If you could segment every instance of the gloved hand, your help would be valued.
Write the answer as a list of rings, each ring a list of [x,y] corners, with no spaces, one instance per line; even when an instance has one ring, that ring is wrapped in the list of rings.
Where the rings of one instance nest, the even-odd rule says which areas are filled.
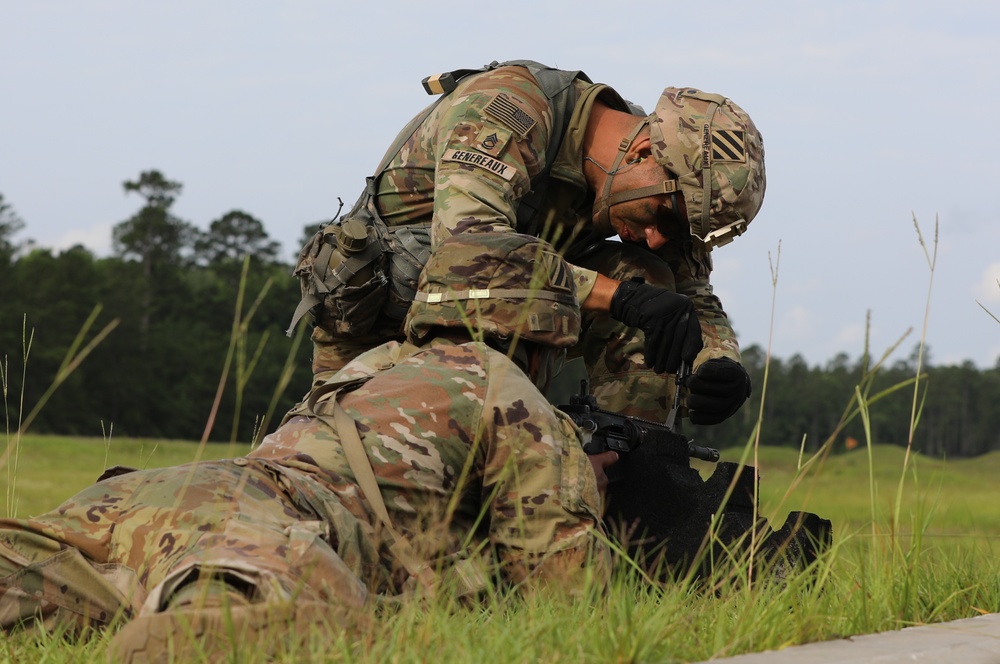
[[[641,277],[620,283],[612,297],[609,313],[613,318],[631,327],[637,327],[643,330],[645,337],[644,350],[646,365],[657,373],[676,373],[682,360],[692,363],[703,345],[700,326],[692,304],[688,298],[665,289],[644,283]]]
[[[752,389],[750,376],[742,365],[728,358],[718,358],[705,361],[687,380],[686,385],[688,389],[687,404],[689,418],[693,424],[718,424],[734,414],[750,396]]]

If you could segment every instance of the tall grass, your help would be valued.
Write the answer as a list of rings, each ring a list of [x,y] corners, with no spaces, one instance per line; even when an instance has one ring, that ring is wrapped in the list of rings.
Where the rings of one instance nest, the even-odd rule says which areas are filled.
[[[636,574],[623,570],[606,594],[591,593],[569,598],[543,594],[519,599],[496,591],[480,605],[460,605],[445,596],[432,602],[373,608],[371,625],[351,635],[316,635],[307,657],[299,650],[276,661],[352,662],[491,661],[692,661],[963,617],[1000,610],[1000,590],[996,581],[1000,566],[993,540],[981,537],[982,530],[1000,532],[1000,505],[966,489],[1000,472],[1000,453],[966,462],[936,460],[914,455],[909,462],[921,470],[919,477],[908,476],[902,509],[913,513],[910,520],[898,524],[896,537],[887,536],[895,506],[879,501],[874,508],[879,532],[870,534],[864,475],[856,471],[868,464],[868,455],[862,450],[830,458],[822,469],[815,466],[792,497],[796,505],[835,518],[835,545],[806,573],[790,577],[785,584],[745,584],[745,561],[735,560],[731,568],[720,568],[707,587],[686,579],[673,584],[651,584]],[[26,632],[10,635],[0,648],[13,661],[102,662],[109,635],[98,635],[83,645]],[[762,484],[761,508],[764,515],[780,514],[785,482],[799,474],[794,450],[760,448],[759,464],[768,471]],[[100,443],[31,439],[22,469],[26,483],[45,473],[48,459],[58,456],[56,445],[84,448],[98,466],[104,454]],[[897,474],[905,451],[897,447],[871,446],[873,480],[887,481]],[[157,446],[156,465],[177,463],[177,455],[193,455],[197,444],[165,442]],[[937,519],[941,503],[950,503],[956,514],[981,512],[973,522]],[[265,658],[252,652],[239,652],[232,661],[260,662]],[[725,459],[737,459],[743,448],[722,451]],[[71,456],[66,464],[77,468],[88,464]],[[845,494],[854,501],[843,505]]]
[[[54,393],[82,363],[89,355],[120,323],[120,319],[116,318],[107,323],[99,332],[84,345],[84,341],[104,306],[97,303],[78,331],[52,381],[33,408],[24,418],[19,427],[20,431],[27,431],[37,416],[45,406]],[[30,338],[26,345],[24,360],[26,370],[28,351],[30,344]]]
[[[230,433],[230,445],[238,442],[238,425],[245,390],[268,341],[269,335],[267,331],[262,334],[251,357],[247,359],[249,327],[258,308],[264,300],[272,284],[272,279],[268,279],[261,288],[250,307],[244,312],[244,305],[250,265],[250,256],[246,255],[244,259],[238,288],[230,334],[230,340],[213,403],[201,439],[202,447],[206,444],[213,428],[225,389],[235,364],[234,388],[235,392],[235,404]],[[294,364],[308,325],[303,321],[298,327],[289,349],[266,412],[256,425],[250,438],[256,445],[268,431],[279,402],[286,390],[294,373]]]
[[[9,360],[7,356],[0,357],[0,382],[2,382],[5,418],[5,452],[0,458],[0,468],[5,468],[7,475],[7,488],[5,494],[6,516],[13,516],[17,510],[16,491],[17,469],[21,448],[21,435],[26,432],[55,392],[89,355],[120,323],[120,319],[115,318],[104,326],[86,345],[84,341],[102,309],[102,305],[97,304],[82,325],[66,353],[52,381],[28,414],[24,416],[24,390],[30,353],[35,331],[27,327],[27,316],[22,317],[22,381],[18,395],[16,421],[13,426],[9,402]]]
[[[238,432],[238,425],[245,388],[267,343],[268,335],[266,331],[259,341],[249,364],[246,356],[250,322],[272,284],[272,279],[268,279],[247,311],[243,309],[250,263],[250,256],[246,255],[243,261],[231,327],[229,343],[215,397],[201,439],[202,447],[206,444],[212,432],[234,361],[236,365],[235,392],[235,404],[230,433],[230,442],[235,443]]]
[[[22,383],[20,387],[17,407],[13,424],[9,398],[10,388],[9,358],[4,356],[0,358],[0,382],[3,394],[5,421],[5,446],[4,453],[0,460],[0,468],[4,468],[6,472],[7,482],[5,493],[5,513],[8,517],[13,515],[16,511],[16,487],[17,467],[19,459],[21,428],[20,424],[24,406],[23,401],[25,375],[22,372]],[[22,321],[22,339],[24,339],[22,355],[22,362],[26,364],[33,336],[26,337],[26,316]]]
[[[745,464],[750,457],[764,479],[760,486],[761,513],[775,522],[790,508],[814,511],[835,521],[834,543],[809,568],[776,581],[754,542],[718,563],[707,579],[691,575],[671,583],[655,582],[623,563],[606,593],[593,588],[572,596],[538,593],[524,597],[493,589],[483,602],[461,603],[445,594],[426,601],[373,606],[367,626],[350,632],[316,630],[306,651],[295,650],[278,657],[276,661],[425,662],[506,661],[519,662],[644,661],[691,662],[1000,611],[1000,558],[995,550],[1000,524],[1000,506],[992,499],[991,478],[1000,472],[1000,453],[972,461],[927,459],[912,449],[926,379],[920,361],[913,378],[874,393],[874,377],[908,332],[872,363],[866,337],[863,372],[833,432],[808,459],[802,450],[769,449],[759,444],[764,410],[746,444],[722,451],[723,459]],[[11,634],[0,647],[13,661],[102,662],[110,633],[93,635],[91,641],[65,641],[31,631]],[[879,446],[870,433],[870,411],[887,395],[912,386],[914,395],[907,447]],[[864,450],[835,456],[830,454],[839,432],[859,417],[867,438]],[[937,240],[936,224],[933,252],[928,250],[914,218],[933,281]],[[259,651],[248,649],[233,653],[233,661],[265,661]],[[879,492],[880,481],[897,485],[888,503]],[[922,359],[931,290],[929,286],[920,354]],[[772,288],[778,285],[779,243],[777,260],[772,267]],[[165,443],[157,449],[174,449],[178,443]]]

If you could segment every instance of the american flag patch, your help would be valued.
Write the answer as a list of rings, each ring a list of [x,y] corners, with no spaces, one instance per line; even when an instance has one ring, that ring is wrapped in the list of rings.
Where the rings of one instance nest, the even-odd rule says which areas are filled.
[[[711,135],[711,161],[716,162],[744,162],[746,158],[745,132],[741,130],[714,130]]]
[[[524,137],[529,133],[536,123],[533,118],[516,104],[506,95],[502,93],[496,96],[484,109],[486,113]]]

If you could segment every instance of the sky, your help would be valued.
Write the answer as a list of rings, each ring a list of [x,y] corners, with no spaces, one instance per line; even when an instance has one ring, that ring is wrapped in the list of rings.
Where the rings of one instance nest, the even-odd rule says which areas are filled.
[[[768,185],[763,207],[744,236],[714,252],[713,283],[744,347],[757,344],[783,360],[798,354],[811,365],[824,366],[841,352],[856,360],[868,344],[872,355],[906,360],[925,337],[931,363],[994,367],[1000,354],[1000,300],[1000,206],[990,183],[1000,182],[1000,4],[992,0],[850,0],[686,3],[600,4],[584,0],[480,5],[450,1],[349,3],[311,0],[174,0],[163,2],[124,0],[0,0],[0,192],[27,226],[15,238],[59,251],[81,243],[99,255],[110,255],[112,227],[140,209],[142,201],[121,186],[151,168],[184,185],[172,212],[201,229],[235,208],[259,218],[291,261],[306,227],[335,215],[339,196],[349,207],[399,129],[429,101],[419,82],[429,74],[521,57],[584,72],[650,111],[665,86],[691,86],[727,95],[748,112],[764,137]]]

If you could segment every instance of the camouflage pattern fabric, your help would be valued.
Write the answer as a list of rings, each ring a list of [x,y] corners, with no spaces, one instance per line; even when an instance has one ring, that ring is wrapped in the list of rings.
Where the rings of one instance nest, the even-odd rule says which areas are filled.
[[[472,231],[525,232],[518,226],[517,207],[544,168],[553,122],[547,98],[527,70],[521,67],[505,67],[463,79],[448,99],[439,104],[408,139],[377,182],[376,206],[389,226],[431,223],[434,246],[450,235]],[[610,266],[592,269],[571,258],[581,245],[613,233],[593,227],[592,198],[582,171],[583,134],[595,100],[628,113],[631,107],[610,87],[578,81],[574,83],[580,96],[548,177],[546,192],[538,217],[542,220],[539,235],[570,256],[578,296],[581,302],[590,294],[598,271],[612,277]],[[725,356],[739,361],[738,347],[729,321],[709,283],[711,263],[708,253],[686,241],[670,244],[662,257],[648,251],[633,260],[649,264],[648,271],[661,273],[664,260],[673,272],[677,291],[692,298],[702,324],[706,347],[697,364],[712,356]],[[358,353],[391,339],[403,340],[401,323],[383,317],[371,334],[350,340],[335,338],[317,325],[313,332],[313,372],[338,370]],[[643,391],[641,386],[627,384],[609,388],[623,393]],[[656,394],[654,400],[666,399],[666,395]],[[620,335],[642,333],[620,331]]]
[[[145,604],[146,610],[157,610],[167,598],[163,586],[179,585],[196,569],[210,569],[236,576],[252,587],[258,600],[315,599],[360,608],[368,593],[356,573],[364,561],[377,560],[369,539],[360,536],[364,526],[332,499],[329,490],[312,476],[266,460],[237,459],[134,472],[105,480],[85,489],[52,512],[30,519],[0,521],[0,626],[5,628],[38,617],[44,626],[106,626],[116,617],[133,617]]]
[[[615,320],[606,312],[584,312],[580,344],[570,349],[570,357],[582,357],[591,383],[591,388],[601,408],[659,422],[664,421],[673,401],[675,379],[673,375],[657,374],[644,366],[644,340],[641,330],[630,328]],[[597,245],[577,261],[582,265],[622,281],[638,276],[654,285],[677,291],[677,274],[689,274],[681,264],[675,271],[670,267],[678,263],[657,256],[643,247],[618,242],[607,241]],[[729,357],[739,362],[739,350],[731,326],[718,324],[726,318],[706,278],[690,285],[691,298],[704,310],[715,309],[719,316],[713,319],[700,319],[704,339],[712,341],[698,355],[694,367],[713,357]],[[678,259],[682,261],[685,253],[678,250]]]
[[[578,431],[568,417],[552,407],[523,372],[509,358],[480,342],[456,343],[439,337],[408,356],[404,350],[416,347],[391,343],[356,358],[330,380],[373,378],[339,398],[344,409],[355,420],[394,526],[408,536],[425,560],[446,560],[462,554],[468,541],[485,555],[484,564],[499,564],[502,576],[517,584],[531,575],[559,578],[560,585],[579,586],[587,574],[607,575],[609,562],[600,537],[602,508],[592,467],[583,451]],[[297,414],[306,411],[301,403],[274,435],[269,435],[252,455],[322,474],[346,507],[367,523],[378,523],[357,490],[337,432],[323,422]],[[332,415],[331,404],[320,401],[316,412]],[[583,564],[594,556],[590,572]]]
[[[446,238],[430,256],[418,280],[418,291],[404,323],[408,338],[415,343],[442,328],[472,329],[486,338],[533,342],[549,348],[566,348],[578,343],[580,328],[580,311],[568,265],[548,244],[532,236],[513,233],[463,233]]]
[[[0,521],[0,626],[5,628],[37,618],[43,626],[106,626],[116,617],[160,611],[184,584],[205,570],[239,581],[253,601],[318,600],[349,608],[362,606],[371,593],[396,594],[414,586],[380,543],[378,523],[353,478],[336,431],[323,422],[293,413],[247,457],[130,473],[99,482],[38,518]],[[456,344],[437,339],[409,357],[401,357],[399,344],[390,344],[359,357],[332,380],[371,376],[367,383],[342,397],[343,408],[355,419],[395,526],[414,542],[415,549],[445,572],[469,554],[485,574],[498,562],[503,579],[531,587],[550,581],[573,590],[590,578],[607,579],[610,563],[601,538],[601,505],[594,475],[573,423],[549,405],[512,361],[481,343]],[[319,402],[320,413],[332,404]]]

